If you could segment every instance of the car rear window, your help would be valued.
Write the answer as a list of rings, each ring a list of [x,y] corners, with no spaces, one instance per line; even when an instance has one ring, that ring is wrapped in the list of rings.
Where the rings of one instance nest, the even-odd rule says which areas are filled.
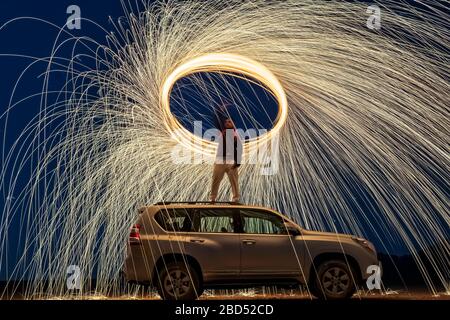
[[[160,226],[166,231],[171,232],[188,232],[192,231],[192,217],[190,209],[180,208],[174,209],[162,209],[155,215],[155,219]]]

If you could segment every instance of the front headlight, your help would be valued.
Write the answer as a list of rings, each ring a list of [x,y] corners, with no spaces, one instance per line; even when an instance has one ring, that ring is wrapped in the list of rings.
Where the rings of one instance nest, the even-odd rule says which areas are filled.
[[[371,252],[376,255],[376,249],[374,245],[369,241],[363,238],[352,237],[352,241],[353,240]]]

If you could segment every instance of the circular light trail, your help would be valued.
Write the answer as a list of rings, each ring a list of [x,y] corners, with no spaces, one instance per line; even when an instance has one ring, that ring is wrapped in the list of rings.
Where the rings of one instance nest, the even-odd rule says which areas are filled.
[[[278,113],[272,129],[266,133],[258,137],[247,140],[244,149],[245,152],[252,150],[262,144],[269,142],[272,137],[279,132],[285,123],[287,117],[288,107],[286,96],[283,88],[279,81],[273,73],[262,64],[254,60],[235,54],[208,54],[191,59],[178,66],[166,79],[162,87],[160,99],[165,121],[165,125],[174,139],[184,146],[196,152],[202,153],[206,155],[214,155],[217,147],[217,142],[207,140],[197,136],[182,126],[182,125],[175,117],[170,110],[170,95],[173,87],[177,80],[194,73],[203,72],[227,72],[241,74],[257,80],[264,85],[267,90],[271,92],[276,99],[278,104]]]

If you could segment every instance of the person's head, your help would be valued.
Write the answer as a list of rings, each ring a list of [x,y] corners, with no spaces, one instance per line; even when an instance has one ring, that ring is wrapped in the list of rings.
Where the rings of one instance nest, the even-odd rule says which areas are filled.
[[[233,122],[231,118],[226,118],[224,121],[224,129],[234,129],[235,127]]]

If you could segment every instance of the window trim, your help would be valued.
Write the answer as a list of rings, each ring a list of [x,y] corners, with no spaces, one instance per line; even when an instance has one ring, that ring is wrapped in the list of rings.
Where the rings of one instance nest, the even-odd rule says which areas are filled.
[[[250,207],[248,208],[236,207],[202,208],[192,208],[194,207],[185,208],[168,208],[160,209],[153,214],[152,218],[161,231],[167,234],[202,234],[225,235],[241,235],[264,236],[291,236],[288,234],[269,234],[247,233],[243,232],[242,225],[242,217],[241,210],[253,210],[267,212],[272,215],[276,216],[280,218],[285,222],[288,222],[293,224],[299,228],[300,236],[303,234],[302,227],[287,217],[276,211],[269,208],[256,208]],[[187,231],[168,231],[163,228],[156,219],[156,215],[160,213],[163,210],[169,210],[182,209],[189,211],[192,216],[192,220],[194,223],[196,210],[206,209],[210,210],[214,209],[218,209],[239,210],[239,214],[237,215],[239,224],[239,228],[240,230],[232,232],[227,233],[223,232],[209,232]]]

